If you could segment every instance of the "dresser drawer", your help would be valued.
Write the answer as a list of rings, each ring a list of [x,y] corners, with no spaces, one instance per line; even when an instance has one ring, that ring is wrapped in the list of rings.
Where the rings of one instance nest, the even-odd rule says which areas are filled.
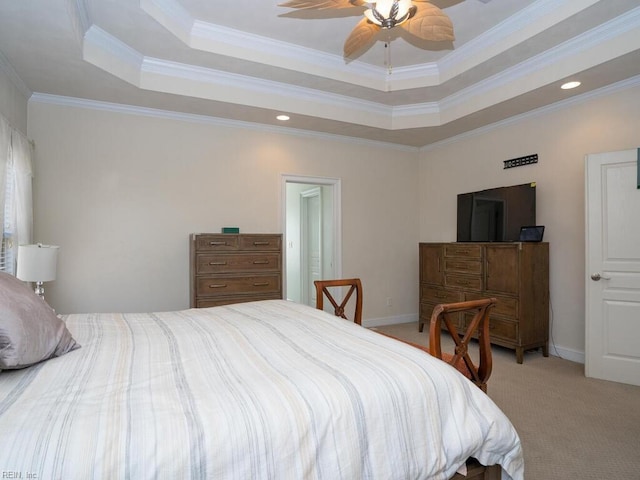
[[[203,296],[209,297],[214,296],[221,296],[237,294],[246,294],[253,293],[257,294],[272,293],[281,293],[281,274],[275,274],[273,275],[228,276],[206,277],[200,277],[196,279],[196,293],[198,297]]]
[[[491,316],[490,319],[490,336],[495,337],[502,338],[514,342],[518,342],[518,324],[517,322],[501,319]]]
[[[475,244],[446,244],[444,248],[444,257],[457,257],[477,259],[480,260],[482,256],[482,246]]]
[[[489,327],[490,333],[490,337],[495,338],[493,337],[513,342],[518,342],[518,323],[514,321],[510,321],[505,319],[497,318],[490,314],[490,323]],[[474,316],[470,314],[466,314],[463,320],[464,324],[465,331]]]
[[[445,274],[445,285],[448,287],[456,287],[466,289],[477,290],[481,290],[482,284],[482,279],[478,276],[473,276],[450,274]]]
[[[461,292],[456,290],[449,290],[422,285],[421,290],[421,301],[424,302],[433,304],[450,303],[460,302],[462,298]]]
[[[444,262],[446,272],[457,273],[467,273],[471,274],[480,275],[481,273],[481,263],[479,260],[463,259],[455,257],[450,258],[446,258]]]
[[[485,294],[465,293],[465,300],[474,300],[493,297],[498,301],[491,311],[491,314],[495,314],[515,319],[518,319],[519,307],[519,303],[517,298],[493,295],[487,293]]]
[[[257,235],[245,234],[240,237],[239,242],[241,251],[272,251],[277,252],[281,251],[281,247],[282,239],[281,235]]]
[[[221,234],[217,235],[213,234],[208,234],[206,235],[197,235],[196,246],[195,244],[196,251],[233,251],[238,250],[240,244],[238,235]]]
[[[280,253],[222,253],[218,254],[213,253],[209,254],[198,254],[196,257],[196,274],[218,273],[253,272],[279,271],[281,267],[281,258]]]

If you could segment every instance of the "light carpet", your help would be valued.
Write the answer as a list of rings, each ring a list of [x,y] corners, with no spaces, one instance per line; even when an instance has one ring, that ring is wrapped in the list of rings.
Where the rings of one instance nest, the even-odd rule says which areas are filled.
[[[524,364],[517,364],[514,351],[493,345],[493,372],[488,384],[488,394],[512,421],[521,438],[525,459],[525,475],[528,480],[578,479],[583,480],[640,480],[640,387],[593,379],[584,377],[584,365],[552,356],[544,358],[539,350],[525,353]],[[419,333],[416,323],[378,327],[374,329],[423,345],[428,345],[428,332]],[[454,342],[443,334],[443,349]]]

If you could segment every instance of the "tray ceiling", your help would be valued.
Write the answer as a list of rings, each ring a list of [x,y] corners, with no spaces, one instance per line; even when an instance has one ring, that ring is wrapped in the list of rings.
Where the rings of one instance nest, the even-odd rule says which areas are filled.
[[[276,1],[238,0],[231,2],[197,0],[33,0],[0,2],[0,66],[9,70],[29,95],[49,101],[100,102],[353,137],[416,147],[420,147],[579,95],[640,76],[640,9],[636,0],[432,0],[454,21],[455,42],[435,43],[414,40],[395,28],[355,59],[345,60],[342,55],[343,41],[362,16],[360,9],[310,11],[279,7]],[[581,80],[581,87],[567,92],[558,88],[565,80]],[[283,112],[292,117],[285,125],[274,117]]]

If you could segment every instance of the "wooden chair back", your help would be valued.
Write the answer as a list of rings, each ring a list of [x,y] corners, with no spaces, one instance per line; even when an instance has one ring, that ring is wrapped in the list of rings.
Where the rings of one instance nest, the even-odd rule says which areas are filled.
[[[489,330],[489,313],[498,301],[494,298],[444,304],[435,305],[430,321],[429,342],[429,353],[447,362],[459,370],[485,392],[487,391],[487,382],[492,372],[492,360]],[[460,313],[474,313],[466,329],[461,335],[452,319],[451,314]],[[450,354],[442,352],[441,343],[441,333],[443,324],[455,343],[454,352]],[[469,343],[476,335],[478,339],[479,358],[477,365],[471,359],[469,353]]]
[[[362,322],[362,286],[359,278],[353,278],[351,279],[321,280],[313,281],[316,288],[316,308],[324,311],[324,297],[326,297],[334,308],[334,314],[344,319],[348,319],[345,313],[345,308],[355,291],[355,304],[353,308],[354,314],[353,321],[360,326]],[[333,287],[350,287],[347,293],[343,298],[339,305],[329,289]]]

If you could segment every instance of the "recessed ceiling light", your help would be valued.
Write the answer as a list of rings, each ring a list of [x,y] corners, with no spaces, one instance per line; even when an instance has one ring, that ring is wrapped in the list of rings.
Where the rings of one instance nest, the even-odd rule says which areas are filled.
[[[275,118],[280,121],[287,121],[291,118],[287,115],[279,115]]]
[[[560,87],[563,89],[572,89],[577,87],[581,85],[581,82],[577,81],[573,81],[565,83]]]

